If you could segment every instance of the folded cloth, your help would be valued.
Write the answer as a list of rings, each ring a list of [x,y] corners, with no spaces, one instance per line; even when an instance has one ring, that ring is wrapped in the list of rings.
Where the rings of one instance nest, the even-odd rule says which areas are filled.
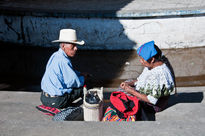
[[[81,107],[67,107],[67,108],[58,113],[54,116],[52,120],[55,121],[79,121],[81,120],[82,122],[83,118],[83,108]]]
[[[135,115],[129,116],[128,117],[124,119],[119,117],[116,111],[117,110],[112,109],[114,108],[108,107],[106,110],[102,121],[106,121],[105,122],[107,121],[112,122],[116,121],[117,122],[125,121],[128,122],[132,121],[130,122],[136,121],[136,116]]]
[[[53,116],[59,112],[60,112],[60,110],[56,108],[52,107],[50,107],[43,105],[39,105],[35,107],[37,108],[37,109],[42,112],[46,115]]]
[[[128,118],[126,117],[131,116],[137,114],[137,113],[139,109],[139,99],[138,101],[137,97],[129,96],[124,93],[124,92],[119,91],[116,91],[112,92],[112,93],[110,97],[111,107],[116,110],[117,113],[120,118]]]

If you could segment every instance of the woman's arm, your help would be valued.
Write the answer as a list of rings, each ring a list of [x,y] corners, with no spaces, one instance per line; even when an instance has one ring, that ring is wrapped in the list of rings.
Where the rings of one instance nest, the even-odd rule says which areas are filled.
[[[131,81],[127,81],[123,82],[126,83],[130,86],[132,87],[136,84],[134,83],[138,80],[132,80]]]
[[[146,102],[150,103],[151,102],[147,99],[147,95],[142,94],[138,92],[128,84],[126,82],[122,82],[120,85],[120,87],[126,91],[126,92],[135,96],[139,99]]]

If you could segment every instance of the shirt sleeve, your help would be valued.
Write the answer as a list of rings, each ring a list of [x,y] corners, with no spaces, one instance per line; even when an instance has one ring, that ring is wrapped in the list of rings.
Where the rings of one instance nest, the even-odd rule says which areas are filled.
[[[150,102],[151,103],[155,105],[157,103],[158,99],[150,95],[148,95],[147,98]]]
[[[74,70],[77,75],[78,76],[82,75],[80,74],[82,73],[76,70]]]
[[[164,74],[157,74],[153,75],[151,78],[150,76],[150,81],[148,85],[147,83],[147,87],[148,91],[150,88],[150,93],[148,93],[147,98],[150,102],[151,103],[155,105],[160,97],[165,96],[167,96],[169,93],[168,94],[169,88],[166,87],[167,81],[167,80],[164,75]]]
[[[134,86],[137,86],[137,82],[138,81],[134,82]]]
[[[62,63],[62,71],[64,82],[64,83],[68,89],[71,88],[78,88],[83,86],[84,82],[84,77],[82,76],[78,76],[78,75],[73,69],[71,64],[69,63],[64,63],[66,62]]]

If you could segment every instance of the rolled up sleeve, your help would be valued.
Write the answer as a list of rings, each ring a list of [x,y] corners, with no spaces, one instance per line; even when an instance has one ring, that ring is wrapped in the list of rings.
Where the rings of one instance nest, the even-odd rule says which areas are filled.
[[[150,95],[148,95],[147,98],[150,102],[151,103],[155,105],[157,103],[158,99]]]

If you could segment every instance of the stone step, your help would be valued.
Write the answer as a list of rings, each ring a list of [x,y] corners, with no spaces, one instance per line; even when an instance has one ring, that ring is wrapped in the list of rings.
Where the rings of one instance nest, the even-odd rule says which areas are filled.
[[[10,135],[27,136],[29,135],[48,136],[52,133],[54,135],[69,135],[73,134],[77,136],[81,136],[85,134],[88,134],[92,136],[97,135],[104,135],[111,134],[114,136],[122,135],[123,134],[128,135],[132,135],[136,134],[140,136],[148,135],[146,136],[161,135],[173,136],[178,135],[185,136],[190,136],[194,135],[201,136],[205,133],[204,126],[205,128],[205,120],[204,116],[205,112],[205,105],[204,99],[205,87],[186,87],[182,88],[178,88],[179,93],[178,96],[171,96],[169,107],[163,111],[156,114],[156,121],[148,121],[150,122],[141,121],[133,123],[128,123],[124,122],[118,123],[86,122],[82,121],[62,122],[56,122],[52,121],[52,117],[43,114],[38,111],[35,106],[40,104],[40,92],[29,92],[7,91],[1,91],[0,94],[0,116],[1,128],[0,126],[1,135]],[[105,88],[106,91],[110,89]]]

